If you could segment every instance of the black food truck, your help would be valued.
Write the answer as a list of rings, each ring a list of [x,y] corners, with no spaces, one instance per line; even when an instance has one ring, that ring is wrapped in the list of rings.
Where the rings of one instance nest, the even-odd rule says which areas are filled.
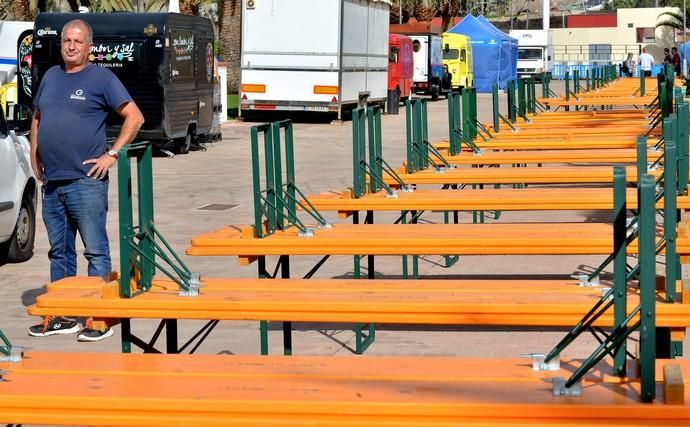
[[[36,93],[44,74],[50,67],[62,63],[60,47],[61,30],[64,24],[73,19],[82,19],[93,27],[93,47],[89,60],[99,66],[108,68],[118,76],[144,115],[145,122],[137,136],[137,140],[152,140],[158,147],[172,146],[180,153],[188,152],[192,141],[204,142],[211,130],[213,119],[214,55],[214,34],[211,22],[206,18],[175,13],[42,13],[35,20],[32,59],[32,93]],[[111,137],[116,136],[119,130],[120,118],[113,115],[108,120],[107,134]]]

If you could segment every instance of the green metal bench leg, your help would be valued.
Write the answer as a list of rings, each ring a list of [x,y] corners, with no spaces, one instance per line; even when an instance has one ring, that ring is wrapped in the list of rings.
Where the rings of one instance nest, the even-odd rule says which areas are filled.
[[[614,167],[614,208],[613,213],[614,235],[614,327],[618,327],[623,324],[627,315],[627,280],[626,269],[627,259],[626,236],[627,205],[626,194],[626,170],[622,167]],[[613,355],[614,361],[614,366],[613,370],[615,375],[626,376],[626,343],[624,340],[619,348],[615,350]]]
[[[683,341],[671,341],[671,353],[670,358],[682,357],[683,355]]]
[[[672,358],[671,329],[658,327],[656,330],[656,358],[667,359]]]
[[[260,349],[261,355],[269,355],[268,344],[268,321],[260,321]]]
[[[121,319],[121,347],[122,353],[131,353],[131,319]]]
[[[444,255],[444,264],[445,268],[449,268],[457,263],[460,257],[456,255],[455,256],[451,255]],[[444,211],[444,224],[450,224],[450,211]],[[454,223],[457,224],[459,223],[458,211],[454,211]],[[418,278],[417,274],[414,278]]]
[[[355,354],[363,354],[366,350],[373,342],[375,338],[375,324],[355,324],[354,328],[355,336]],[[357,254],[354,258],[354,277],[358,279],[361,278],[361,256]],[[367,256],[368,268],[368,279],[375,279],[375,270],[374,257],[370,255],[371,256]],[[364,223],[373,223],[373,211],[367,211]],[[355,212],[353,216],[353,224],[360,224],[359,212]],[[403,274],[406,275],[406,260],[404,260]],[[362,332],[366,329],[367,333]]]
[[[164,319],[165,326],[166,332],[166,354],[175,354],[179,353],[178,338],[178,323],[177,319]]]
[[[259,325],[260,327],[260,351],[261,355],[269,355],[268,321],[260,321]],[[258,271],[258,277],[263,279],[268,278],[268,274],[266,270],[266,263],[265,256],[260,256],[257,261]]]
[[[355,352],[359,355],[363,354],[374,341],[376,334],[375,324],[371,324],[365,325],[357,324],[355,327],[355,333],[356,343]],[[363,326],[365,326],[367,330],[367,334],[363,332]]]
[[[640,206],[639,245],[640,283],[640,347],[639,363],[640,363],[641,400],[647,402],[653,401],[655,397],[655,367],[657,343],[655,315],[656,302],[655,239],[655,225],[654,192],[655,178],[651,175],[644,175],[638,179],[640,187],[641,199],[638,205]]]

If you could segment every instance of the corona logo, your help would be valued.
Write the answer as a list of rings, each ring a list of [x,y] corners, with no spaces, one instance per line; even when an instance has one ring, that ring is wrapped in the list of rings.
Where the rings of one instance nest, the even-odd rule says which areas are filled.
[[[145,35],[150,36],[155,34],[158,33],[158,30],[156,26],[152,24],[148,24],[144,29],[144,31],[143,31]]]
[[[39,29],[37,31],[37,35],[40,36],[57,35],[57,31],[49,27],[45,27],[47,28]]]

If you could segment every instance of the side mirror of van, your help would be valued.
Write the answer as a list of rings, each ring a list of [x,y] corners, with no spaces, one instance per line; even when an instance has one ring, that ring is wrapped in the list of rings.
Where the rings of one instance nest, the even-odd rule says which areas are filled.
[[[449,52],[450,48],[449,49],[449,44],[445,44],[444,46],[444,50],[446,53]]]
[[[7,121],[9,130],[13,130],[17,135],[25,135],[29,133],[31,127],[32,113],[31,109],[27,106],[21,104],[7,103]]]

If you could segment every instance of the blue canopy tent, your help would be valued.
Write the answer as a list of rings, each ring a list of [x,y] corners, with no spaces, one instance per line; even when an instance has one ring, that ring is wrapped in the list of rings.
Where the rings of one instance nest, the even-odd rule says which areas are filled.
[[[469,14],[459,23],[447,31],[451,33],[461,34],[470,37],[472,47],[473,67],[475,86],[478,92],[488,93],[492,91],[492,85],[497,82],[500,89],[505,89],[508,80],[516,78],[517,45],[517,41],[503,33],[498,32],[485,26],[480,20]]]
[[[493,31],[504,40],[508,42],[510,49],[503,49],[501,54],[507,54],[507,58],[510,62],[510,76],[507,80],[515,79],[517,76],[518,45],[519,44],[517,39],[509,36],[509,35],[499,29],[491,23],[481,14],[477,19],[477,20]]]

